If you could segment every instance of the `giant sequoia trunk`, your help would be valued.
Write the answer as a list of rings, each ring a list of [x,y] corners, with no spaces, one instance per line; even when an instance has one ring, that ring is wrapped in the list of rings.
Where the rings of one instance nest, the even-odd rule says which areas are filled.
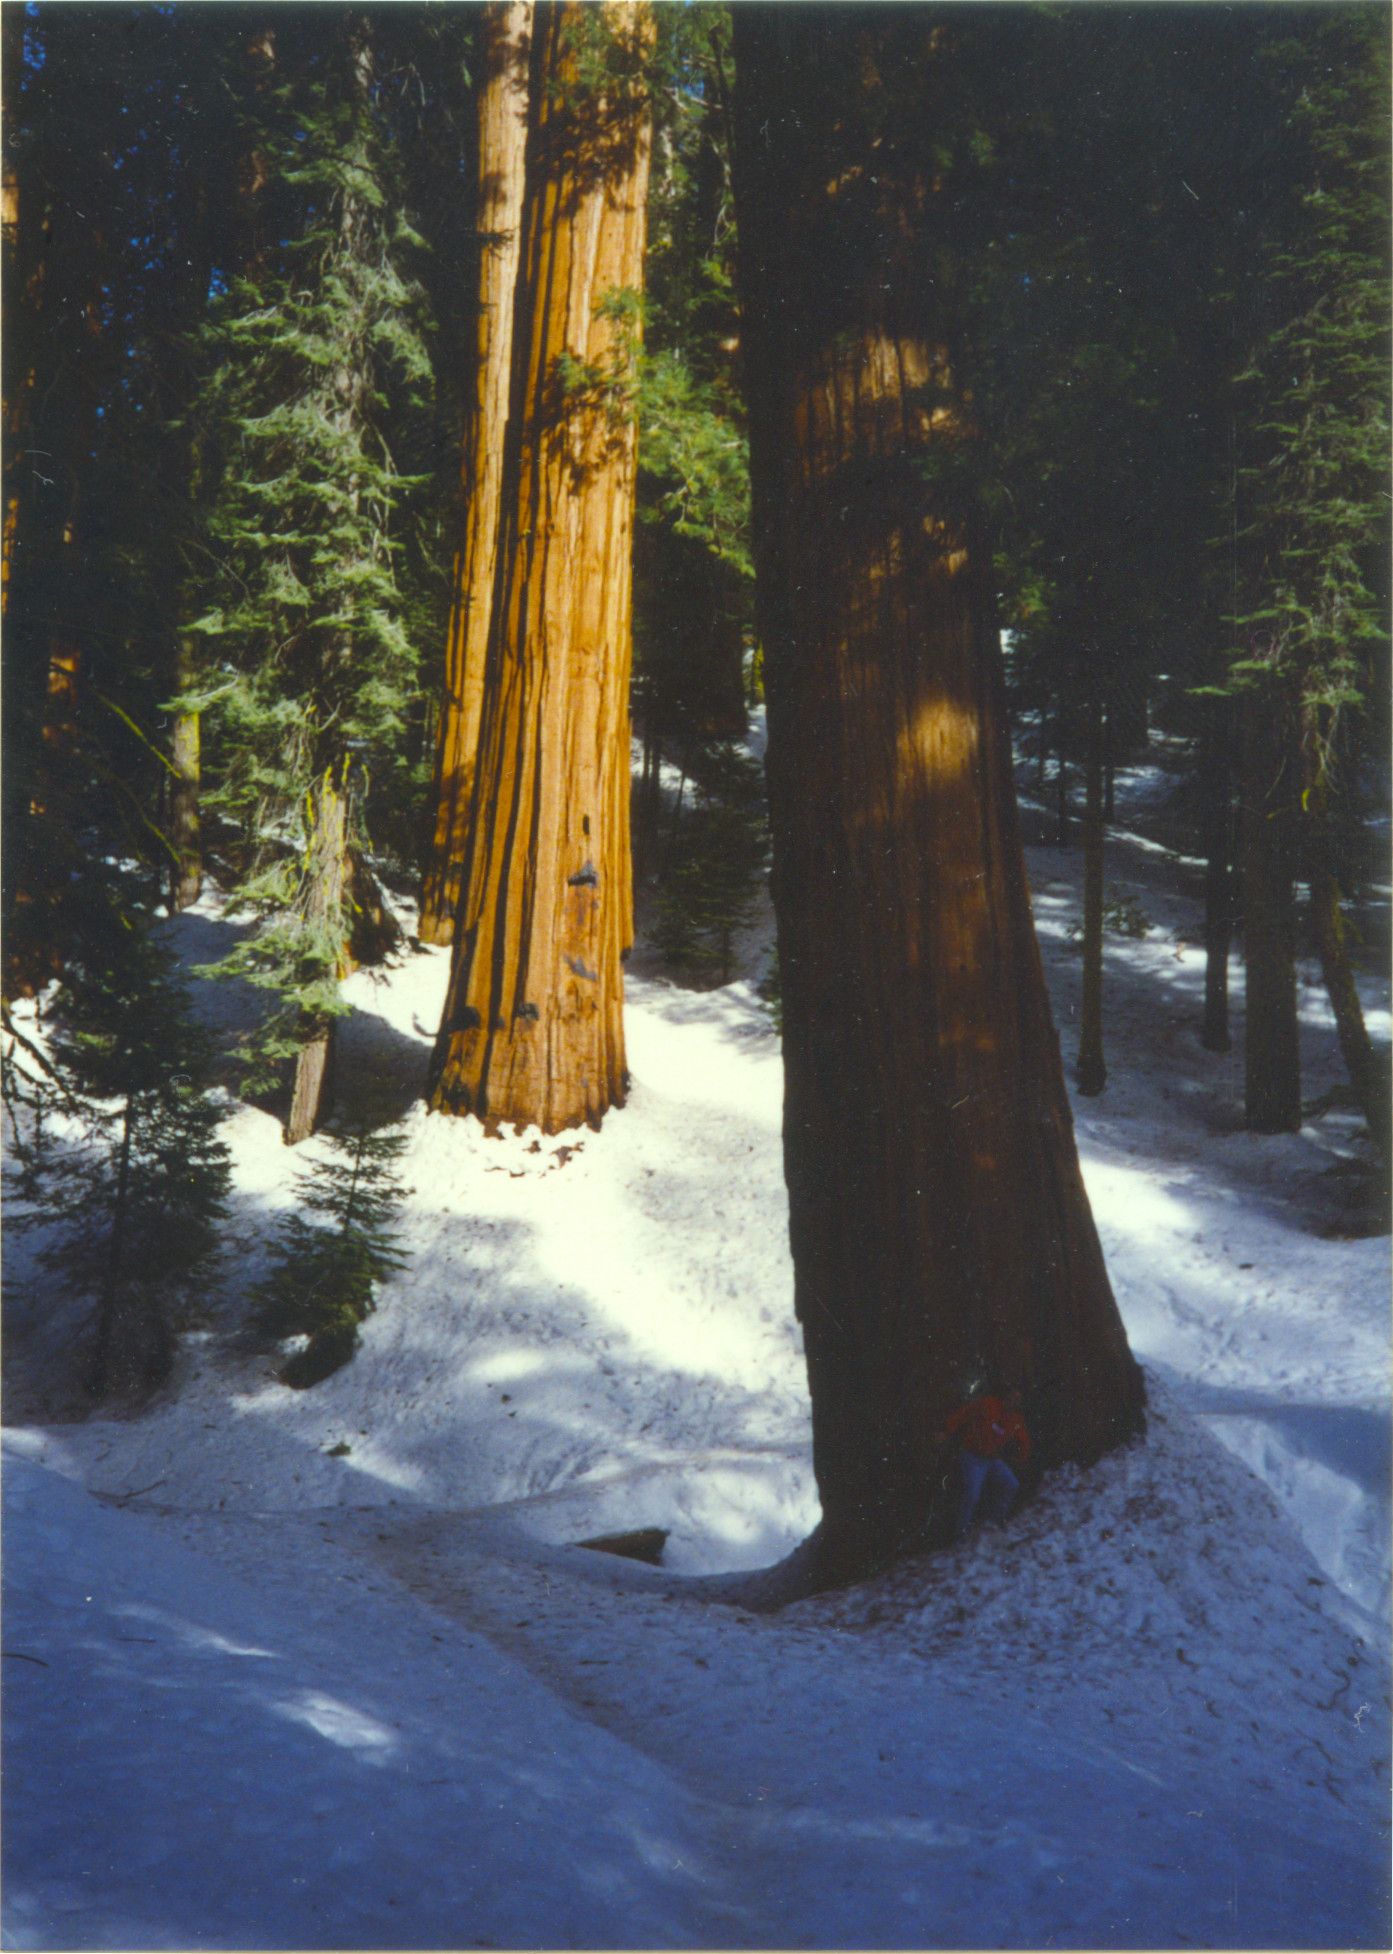
[[[426,943],[447,944],[453,940],[467,840],[494,582],[513,334],[515,284],[520,251],[532,0],[486,6],[482,19],[483,72],[478,109],[478,266],[475,380],[462,441],[461,476],[464,534],[455,562],[433,790],[434,832],[423,888],[419,934]]]
[[[947,194],[933,153],[955,106],[954,36],[975,30],[921,10],[736,8],[737,158],[759,596],[769,711],[768,766],[784,1023],[784,1143],[797,1309],[806,1343],[823,1524],[810,1555],[814,1581],[843,1578],[949,1528],[941,1421],[977,1377],[1023,1391],[1042,1467],[1093,1458],[1140,1428],[1144,1389],[1115,1308],[1080,1173],[1031,916],[1012,783],[999,648],[986,560],[959,482],[972,433],[953,362]]]
[[[645,227],[650,119],[639,87],[620,88],[607,100],[578,80],[566,44],[587,11],[573,4],[538,8],[533,35],[526,189],[496,593],[490,625],[474,804],[451,980],[433,1067],[431,1103],[436,1110],[554,1131],[599,1119],[626,1090],[622,1020],[622,960],[631,939],[628,688],[630,663],[631,549],[636,453],[632,384]],[[647,35],[646,11],[615,2],[599,9],[599,21],[620,41]]]
[[[1301,1122],[1300,1075],[1294,942],[1293,851],[1297,790],[1291,707],[1275,686],[1246,694],[1242,704],[1241,772],[1239,834],[1246,986],[1245,1029],[1245,1108],[1247,1128],[1262,1134],[1298,1130]]]

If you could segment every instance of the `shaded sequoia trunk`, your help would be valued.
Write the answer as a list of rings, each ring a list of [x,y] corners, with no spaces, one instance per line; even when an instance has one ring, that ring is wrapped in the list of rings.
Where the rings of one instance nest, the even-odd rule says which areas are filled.
[[[1102,701],[1096,691],[1087,703],[1086,795],[1083,834],[1083,920],[1080,1028],[1076,1076],[1079,1093],[1090,1098],[1103,1092],[1107,1077],[1103,1043],[1103,928],[1105,821],[1104,806],[1104,726]]]
[[[628,796],[631,551],[636,462],[632,371],[645,231],[650,115],[637,84],[606,101],[577,83],[565,44],[586,10],[550,4],[537,10],[533,37],[526,193],[496,594],[490,628],[475,798],[454,964],[432,1070],[432,1108],[554,1132],[599,1118],[625,1097],[621,964],[633,935]],[[598,12],[613,35],[647,41],[648,15],[616,1]]]
[[[1230,748],[1233,726],[1233,712],[1227,699],[1209,702],[1209,718],[1200,747],[1200,781],[1205,861],[1205,998],[1201,1040],[1205,1049],[1221,1054],[1230,1050],[1228,973],[1234,920],[1232,774]]]
[[[1321,759],[1321,729],[1312,723],[1313,712],[1303,730],[1304,817],[1303,830],[1309,877],[1312,922],[1322,973],[1335,1020],[1339,1045],[1354,1094],[1385,1163],[1390,1159],[1390,1085],[1386,1064],[1377,1056],[1367,1031],[1350,955],[1337,863],[1338,851],[1331,814],[1329,786]]]
[[[1239,837],[1246,989],[1245,1028],[1245,1117],[1248,1130],[1263,1133],[1297,1131],[1301,1122],[1300,1077],[1294,945],[1293,837],[1296,791],[1294,745],[1289,703],[1274,687],[1248,693],[1242,701]]]
[[[758,582],[769,713],[768,767],[784,1027],[784,1143],[797,1309],[806,1341],[822,1525],[807,1553],[810,1584],[853,1577],[915,1540],[942,1542],[951,1528],[942,1420],[978,1376],[1023,1391],[1041,1467],[1094,1458],[1140,1428],[1144,1393],[1111,1293],[1083,1184],[1028,900],[1006,731],[1003,675],[987,563],[957,489],[929,488],[934,461],[951,461],[973,437],[956,386],[943,290],[949,242],[937,164],[917,147],[952,122],[955,35],[976,31],[914,10],[751,8],[733,11],[738,69],[737,168]]]
[[[423,885],[419,935],[427,943],[453,942],[467,841],[495,571],[513,337],[514,295],[520,253],[532,0],[486,6],[482,17],[483,75],[478,108],[478,270],[475,373],[461,450],[462,545],[455,559],[433,789],[434,831]]]

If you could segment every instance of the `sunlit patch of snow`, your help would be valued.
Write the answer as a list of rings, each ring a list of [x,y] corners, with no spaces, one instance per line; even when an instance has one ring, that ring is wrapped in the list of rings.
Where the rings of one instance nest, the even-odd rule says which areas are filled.
[[[173,1634],[187,1649],[244,1658],[277,1660],[276,1652],[257,1645],[234,1640],[214,1629],[173,1615],[167,1610],[140,1604],[114,1605],[111,1611],[114,1618],[156,1625]]]
[[[361,1761],[377,1766],[386,1766],[399,1750],[399,1736],[368,1715],[322,1691],[308,1691],[272,1704],[273,1712],[288,1721],[302,1724],[331,1743],[355,1753]]]
[[[1170,793],[1165,762],[1120,774],[1105,877],[1141,903],[1150,933],[1105,940],[1106,1093],[1073,1103],[1084,1171],[1121,1311],[1152,1388],[1149,1437],[1090,1471],[1056,1472],[1010,1526],[857,1589],[764,1617],[701,1600],[688,1578],[767,1567],[817,1523],[806,1381],[786,1234],[779,1041],[757,992],[770,953],[766,904],[727,987],[687,991],[649,959],[627,979],[631,1098],[597,1133],[501,1135],[426,1112],[419,1096],[450,970],[447,950],[410,948],[346,984],[342,1111],[404,1121],[403,1271],[382,1285],[353,1363],[307,1393],[274,1380],[280,1357],[241,1340],[248,1300],[304,1164],[331,1157],[322,1140],[290,1152],[272,1115],[240,1106],[223,1126],[235,1159],[228,1259],[172,1389],[137,1418],[101,1416],[6,1436],[7,1717],[27,1788],[9,1844],[8,1935],[13,1945],[456,1945],[461,1931],[496,1945],[1375,1945],[1386,1923],[1389,1332],[1387,1239],[1340,1233],[1339,1179],[1367,1163],[1313,962],[1303,963],[1302,1084],[1313,1112],[1297,1135],[1242,1131],[1242,967],[1232,963],[1233,1051],[1205,1053],[1197,1037],[1204,969],[1200,888],[1146,830]],[[1031,848],[1037,918],[1067,1071],[1078,1024],[1079,850]],[[236,928],[214,891],[167,933],[193,961],[223,952]],[[643,1526],[668,1533],[662,1568],[639,1566],[574,1544]],[[73,1301],[38,1281],[24,1307],[63,1338]],[[1380,972],[1362,978],[1373,1036],[1388,1036],[1387,986]],[[197,986],[209,1024],[237,1021],[234,987]]]

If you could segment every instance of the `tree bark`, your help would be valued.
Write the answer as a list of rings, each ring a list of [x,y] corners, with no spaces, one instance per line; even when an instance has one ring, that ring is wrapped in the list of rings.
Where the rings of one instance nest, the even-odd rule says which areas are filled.
[[[632,938],[628,720],[632,531],[636,462],[633,378],[645,228],[650,118],[641,88],[630,87],[605,100],[577,82],[566,42],[586,10],[569,4],[539,8],[534,23],[526,188],[497,588],[490,628],[475,798],[453,970],[433,1065],[433,1109],[552,1132],[599,1120],[626,1092],[622,1015],[622,962]],[[609,2],[599,12],[612,33],[639,46],[651,31],[647,10]]]
[[[483,73],[478,109],[479,265],[474,385],[462,442],[460,491],[464,515],[463,542],[455,560],[433,790],[434,829],[423,886],[419,935],[427,943],[453,942],[467,844],[495,574],[514,321],[514,295],[520,254],[532,0],[486,6],[482,17]]]
[[[171,735],[170,842],[174,858],[171,880],[171,909],[178,913],[197,901],[202,889],[201,814],[201,715],[196,711],[182,710],[175,713]],[[176,692],[183,692],[194,680],[194,657],[187,637],[179,637],[175,674]]]
[[[1294,947],[1293,854],[1295,775],[1291,713],[1287,700],[1273,686],[1247,694],[1242,703],[1242,773],[1239,816],[1246,1000],[1245,1025],[1245,1116],[1248,1129],[1262,1133],[1297,1131],[1301,1122],[1300,1076]]]
[[[88,1394],[97,1399],[144,1394],[167,1376],[173,1360],[173,1339],[165,1313],[158,1299],[140,1285],[139,1273],[129,1278],[125,1270],[125,1241],[129,1212],[131,1161],[135,1107],[128,1093],[124,1109],[107,1262],[97,1314],[96,1335],[86,1379]]]
[[[1069,796],[1069,765],[1064,752],[1064,733],[1062,714],[1059,724],[1059,742],[1056,758],[1056,841],[1058,846],[1065,847],[1071,845],[1072,835]]]
[[[1211,701],[1200,757],[1205,859],[1205,999],[1201,1042],[1205,1049],[1222,1054],[1230,1049],[1228,971],[1234,921],[1232,776],[1230,746],[1233,730],[1233,713],[1228,700]]]
[[[330,974],[335,982],[348,975],[352,965],[348,951],[349,859],[348,802],[344,781],[327,769],[310,794],[307,816],[309,830],[297,912],[308,936],[340,945]],[[303,1041],[295,1061],[290,1108],[283,1137],[286,1145],[296,1146],[317,1130],[331,1110],[333,1098],[334,1018],[326,1013],[306,1012],[302,1026]]]
[[[1103,749],[1102,770],[1103,789],[1102,794],[1102,818],[1105,823],[1112,823],[1115,819],[1116,785],[1116,744],[1114,707],[1108,706],[1104,716],[1102,734]]]
[[[1330,815],[1328,782],[1320,757],[1321,740],[1309,714],[1303,740],[1305,854],[1308,862],[1312,922],[1324,981],[1334,1015],[1340,1049],[1357,1102],[1366,1119],[1371,1136],[1386,1164],[1390,1157],[1390,1095],[1387,1068],[1376,1055],[1366,1027],[1350,954],[1337,867],[1337,853]]]
[[[1107,1078],[1103,1041],[1103,932],[1105,832],[1104,801],[1103,709],[1096,692],[1087,705],[1086,799],[1083,836],[1083,921],[1080,1031],[1076,1078],[1080,1094],[1095,1097],[1104,1090]]]
[[[951,1528],[941,1421],[977,1377],[1023,1390],[1041,1467],[1094,1458],[1140,1428],[1144,1392],[1109,1287],[1076,1156],[1071,1118],[1029,907],[1005,723],[1004,683],[986,551],[946,467],[974,438],[953,361],[948,199],[928,143],[956,104],[955,39],[970,27],[913,10],[751,8],[734,10],[739,85],[737,170],[761,637],[767,655],[768,766],[785,1058],[784,1146],[797,1311],[804,1330],[813,1412],[814,1463],[823,1507],[812,1582],[848,1578],[915,1541],[943,1541]]]

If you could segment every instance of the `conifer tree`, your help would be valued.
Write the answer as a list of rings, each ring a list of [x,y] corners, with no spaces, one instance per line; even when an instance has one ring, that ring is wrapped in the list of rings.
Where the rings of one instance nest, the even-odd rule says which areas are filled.
[[[695,804],[684,816],[668,847],[670,858],[664,866],[652,938],[670,963],[692,978],[725,985],[732,978],[736,934],[750,922],[760,875],[766,866],[768,853],[767,816],[761,768],[738,747],[721,742],[692,760]]]
[[[216,1251],[230,1173],[228,1148],[217,1134],[222,1112],[212,1081],[209,1044],[148,925],[131,925],[132,892],[112,882],[48,1012],[53,1025],[49,1058],[11,1046],[6,1098],[12,1115],[20,1225],[43,1224],[55,1232],[40,1258],[96,1301],[96,1320],[86,1382],[98,1397],[136,1393],[163,1381],[173,1356],[173,1304],[205,1281]],[[100,900],[89,882],[89,904]]]
[[[300,1173],[296,1207],[283,1222],[274,1249],[271,1269],[256,1291],[256,1322],[263,1332],[280,1340],[305,1335],[308,1343],[289,1358],[280,1375],[294,1389],[311,1386],[349,1362],[358,1345],[360,1324],[373,1309],[376,1286],[407,1263],[392,1224],[404,1194],[397,1165],[408,1141],[402,1131],[362,1127],[347,1133],[325,1132],[330,1152]]]
[[[643,743],[643,782],[635,809],[635,844],[641,875],[664,868],[668,852],[659,834],[661,764],[665,755],[690,775],[715,744],[743,736],[746,726],[745,655],[752,624],[748,451],[739,378],[740,322],[735,290],[735,222],[730,176],[729,9],[709,6],[660,10],[654,66],[664,85],[658,90],[640,398],[639,471],[635,541],[634,715]]]
[[[1285,78],[1297,146],[1289,192],[1275,210],[1258,266],[1261,307],[1268,321],[1237,384],[1243,434],[1236,480],[1236,648],[1230,670],[1247,726],[1243,834],[1244,927],[1248,985],[1246,1069],[1249,1124],[1262,1132],[1294,1127],[1300,1120],[1293,958],[1293,878],[1303,854],[1309,871],[1315,935],[1351,1081],[1382,1149],[1389,1149],[1387,1073],[1370,1046],[1351,969],[1341,895],[1342,867],[1332,804],[1356,788],[1351,776],[1375,660],[1387,652],[1386,538],[1389,422],[1388,55],[1384,17],[1362,8],[1338,8],[1303,37],[1279,40],[1269,56]]]
[[[256,154],[274,179],[272,241],[258,255],[253,275],[235,277],[205,336],[210,369],[195,411],[209,478],[204,534],[213,570],[194,629],[220,679],[208,737],[217,785],[206,801],[245,837],[238,898],[261,915],[264,927],[221,968],[245,972],[279,1000],[258,1050],[272,1061],[294,1052],[294,1078],[286,1138],[292,1145],[314,1129],[329,1104],[337,984],[355,960],[378,952],[395,930],[366,861],[365,792],[389,796],[402,784],[404,710],[414,688],[417,653],[397,572],[413,442],[431,376],[421,332],[422,297],[404,265],[417,241],[399,206],[374,111],[373,40],[366,16],[337,15],[327,46],[288,47],[279,34],[276,84],[252,107],[266,118]]]

